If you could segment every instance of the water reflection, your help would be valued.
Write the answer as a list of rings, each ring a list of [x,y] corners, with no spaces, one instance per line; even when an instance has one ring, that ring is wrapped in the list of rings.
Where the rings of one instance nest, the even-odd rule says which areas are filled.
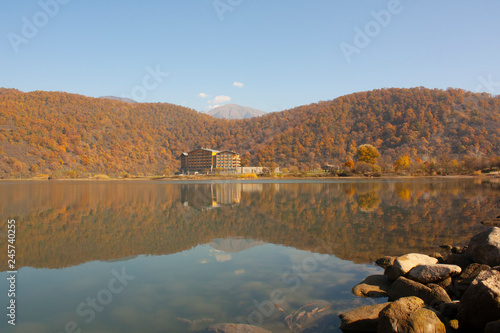
[[[229,206],[239,204],[241,200],[242,184],[232,183],[220,184],[222,183],[214,183],[210,184],[198,184],[188,185],[186,184],[180,185],[181,189],[181,203],[185,206],[189,206],[198,209],[206,209],[217,208],[223,206]]]
[[[180,332],[197,331],[213,323],[257,320],[260,306],[278,289],[284,296],[281,307],[291,313],[310,301],[330,304],[333,313],[374,302],[354,297],[350,292],[351,287],[369,274],[380,273],[380,269],[369,264],[379,255],[434,251],[439,243],[461,243],[483,227],[477,223],[487,217],[498,215],[497,193],[472,181],[426,181],[405,182],[286,182],[273,183],[253,182],[198,183],[122,182],[0,182],[0,215],[19,220],[16,246],[19,272],[19,322],[15,329],[0,321],[0,332],[42,333],[61,332],[69,321],[75,322],[83,332]],[[114,272],[123,270],[135,278],[98,313],[93,321],[88,322],[76,310],[79,304],[107,289]],[[275,332],[288,332],[278,310],[268,315],[261,314],[263,327]],[[5,281],[7,273],[1,272],[0,279]],[[317,252],[332,254],[318,257]],[[5,220],[0,228],[5,231]]]
[[[95,260],[109,261],[144,254],[159,255],[177,253],[217,239],[230,237],[248,239],[289,246],[303,250],[315,250],[319,239],[332,245],[335,257],[361,263],[370,263],[381,254],[399,254],[412,251],[434,251],[436,246],[442,243],[461,243],[482,227],[478,222],[485,218],[497,215],[496,192],[473,181],[456,181],[288,183],[224,183],[182,184],[143,182],[27,182],[1,183],[0,215],[20,220],[21,226],[17,239],[19,250],[17,259],[20,266],[51,268],[72,266]],[[5,230],[6,219],[2,219],[1,229]]]

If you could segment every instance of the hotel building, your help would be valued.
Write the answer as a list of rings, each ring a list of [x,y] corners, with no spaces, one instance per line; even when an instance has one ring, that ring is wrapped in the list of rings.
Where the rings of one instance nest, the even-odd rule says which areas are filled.
[[[187,153],[182,153],[180,157],[181,165],[181,171],[185,173],[194,172],[212,172],[218,169],[227,172],[238,172],[241,165],[241,159],[239,154],[230,150],[221,151],[205,148],[199,148]]]

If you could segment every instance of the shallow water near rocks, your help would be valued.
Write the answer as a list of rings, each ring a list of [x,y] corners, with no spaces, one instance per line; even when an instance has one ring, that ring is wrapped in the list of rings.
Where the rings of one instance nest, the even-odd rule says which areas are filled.
[[[16,219],[16,262],[18,271],[16,285],[16,327],[9,325],[4,313],[0,326],[2,332],[97,332],[197,332],[212,324],[229,322],[257,324],[274,332],[289,332],[282,314],[274,304],[290,315],[309,302],[315,302],[319,308],[330,306],[325,312],[337,313],[360,306],[385,301],[353,297],[351,288],[369,274],[380,274],[383,270],[371,264],[378,256],[417,252],[429,253],[439,251],[438,245],[445,243],[459,245],[484,228],[479,221],[498,215],[498,191],[474,179],[414,179],[410,180],[340,180],[314,181],[304,180],[169,182],[132,181],[128,182],[53,181],[49,182],[0,182],[1,246],[6,249],[6,219]],[[3,305],[8,303],[7,254],[1,255],[0,292]]]

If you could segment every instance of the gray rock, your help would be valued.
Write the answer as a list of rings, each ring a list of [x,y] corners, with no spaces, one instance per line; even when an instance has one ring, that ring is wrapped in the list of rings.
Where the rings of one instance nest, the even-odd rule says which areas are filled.
[[[461,322],[461,326],[478,331],[483,330],[487,323],[493,321],[500,320],[500,272],[492,269],[488,271],[484,271],[479,274],[462,296],[460,303],[460,310],[459,315]]]
[[[496,321],[494,321],[487,324],[485,328],[484,333],[496,333],[500,332],[500,320]]]
[[[455,265],[459,266],[463,269],[472,263],[472,262],[468,255],[465,254],[453,253],[448,256],[446,260],[446,264]]]
[[[469,247],[466,252],[473,262],[484,264],[491,266],[495,266],[500,265],[500,228],[496,227],[492,227],[472,237],[469,243]]]
[[[460,274],[462,270],[459,266],[455,265],[437,264],[431,265],[418,265],[411,269],[408,274],[408,278],[418,282],[426,284],[429,283],[433,283],[442,281],[449,277]]]
[[[455,302],[447,303],[443,303],[436,307],[435,310],[439,313],[445,317],[449,319],[456,319],[459,311],[460,305],[459,301],[453,301]]]
[[[412,254],[407,254],[399,257],[395,260],[390,271],[388,275],[391,280],[395,280],[397,278],[406,274],[413,268],[418,265],[435,264],[439,261],[437,259],[426,255],[415,253],[410,253]]]
[[[497,218],[489,218],[482,221],[481,220],[481,224],[488,226],[495,227],[500,227],[500,217],[495,217]]]
[[[451,251],[453,247],[454,246],[452,246],[448,244],[443,244],[439,246],[441,247],[439,248],[441,248],[447,251]]]
[[[451,302],[451,299],[443,288],[439,286],[434,284],[424,285],[418,282],[410,280],[404,277],[399,277],[392,285],[388,293],[389,297],[389,300],[397,300],[401,298],[413,296],[419,297],[421,299],[427,304],[432,305],[443,303],[447,303]]]
[[[432,306],[435,306],[442,303],[447,303],[452,302],[452,301],[445,289],[437,284],[435,284],[429,283],[431,284],[427,284],[427,287],[431,289],[431,294],[429,298],[430,300],[428,304]]]
[[[341,324],[340,329],[344,332],[377,332],[378,323],[379,319],[379,313],[387,306],[392,303],[383,303],[381,304],[371,305],[358,308],[351,311],[339,314],[341,320]]]
[[[453,283],[453,279],[450,277],[448,277],[448,278],[442,281],[435,283],[445,289],[447,288]]]
[[[409,332],[408,322],[411,314],[424,307],[424,301],[417,297],[405,297],[391,303],[382,310],[379,315],[378,328],[378,332]]]
[[[397,257],[393,256],[383,256],[385,257],[378,258],[375,262],[375,264],[384,269],[390,266],[392,266]]]
[[[390,287],[391,283],[386,275],[371,275],[366,278],[359,284],[353,287],[352,291],[354,295],[361,297],[387,297],[389,293],[387,293]]]
[[[445,263],[445,259],[444,258],[440,253],[436,252],[430,255],[430,256],[437,259],[439,261],[437,262],[441,264]]]
[[[240,324],[217,324],[209,327],[203,332],[208,333],[271,333],[271,331],[266,330],[260,327],[250,325]]]
[[[482,271],[486,271],[490,270],[490,266],[482,264],[473,263],[466,267],[463,271],[457,278],[457,283],[461,285],[465,285],[468,287],[473,281]]]
[[[434,312],[428,309],[424,308],[424,301],[417,297],[405,297],[394,302],[389,305],[380,312],[379,321],[378,332],[387,333],[391,332],[398,333],[404,332],[409,333],[426,332],[445,333],[446,331],[444,324],[442,323]]]

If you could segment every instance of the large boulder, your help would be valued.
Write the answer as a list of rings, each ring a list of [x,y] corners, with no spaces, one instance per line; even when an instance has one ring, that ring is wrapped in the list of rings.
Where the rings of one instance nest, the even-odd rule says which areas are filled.
[[[438,259],[426,255],[415,253],[411,253],[399,257],[395,260],[393,264],[388,273],[388,275],[391,280],[395,280],[400,276],[407,274],[411,269],[418,265],[435,264],[438,262]]]
[[[379,316],[379,314],[384,308],[391,303],[383,303],[381,304],[363,306],[353,310],[344,313],[338,314],[341,320],[341,324],[340,329],[344,332],[377,332]]]
[[[399,277],[392,285],[388,293],[389,297],[389,300],[397,300],[406,297],[415,296],[423,300],[427,304],[433,306],[442,303],[448,303],[452,301],[444,289],[438,285],[434,284],[424,285],[418,282],[410,280],[404,277]]]
[[[491,266],[495,266],[500,265],[500,228],[496,227],[492,227],[472,237],[469,243],[469,246],[466,253],[471,259],[474,262]]]
[[[397,259],[397,257],[391,256],[383,256],[385,257],[378,258],[375,262],[375,264],[385,269],[393,265],[395,260]]]
[[[444,325],[433,311],[424,308],[424,301],[417,297],[406,297],[398,300],[385,307],[380,313],[379,317],[378,332],[383,333],[399,333],[403,332],[408,333],[421,333],[426,332],[441,333],[445,333],[446,329]]]
[[[371,275],[366,278],[360,283],[353,287],[352,291],[354,295],[361,297],[387,297],[389,288],[390,288],[391,284],[387,276],[383,275]]]
[[[500,271],[491,269],[480,273],[465,292],[462,297],[460,303],[460,310],[459,317],[463,326],[478,331],[484,329],[486,324],[493,321],[500,320]]]
[[[407,325],[411,314],[424,307],[425,305],[424,301],[417,297],[411,296],[413,297],[405,297],[391,303],[382,310],[379,315],[378,332],[408,332],[409,328]]]
[[[204,332],[207,333],[270,333],[272,332],[260,327],[250,325],[240,324],[216,324],[207,328]]]
[[[456,278],[457,282],[458,285],[468,287],[476,278],[482,271],[486,271],[490,270],[490,266],[482,264],[474,263],[466,267],[460,275]]]
[[[496,333],[500,332],[500,320],[492,322],[491,322],[487,324],[485,328],[484,333]]]
[[[450,277],[461,273],[462,269],[458,266],[454,265],[438,264],[431,265],[418,265],[411,269],[408,274],[408,278],[415,281],[426,284],[429,283],[434,283],[442,281]]]
[[[426,308],[422,308],[410,315],[409,322],[409,333],[446,333],[446,328],[443,322],[439,318],[434,311]]]
[[[446,264],[455,265],[459,266],[463,269],[465,268],[472,263],[471,259],[470,258],[467,254],[457,253],[452,253],[447,257],[446,262]]]

